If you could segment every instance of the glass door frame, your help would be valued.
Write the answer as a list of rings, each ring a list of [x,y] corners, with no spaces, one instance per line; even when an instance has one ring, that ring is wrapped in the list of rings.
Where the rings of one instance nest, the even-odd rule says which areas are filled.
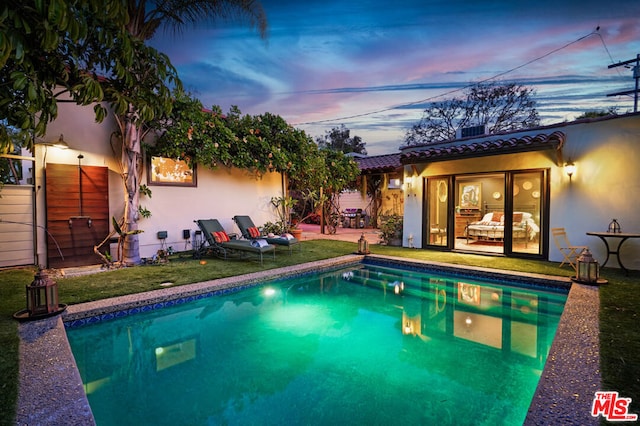
[[[455,231],[454,226],[456,218],[456,194],[455,187],[460,179],[477,175],[480,180],[485,175],[504,174],[504,204],[505,220],[504,245],[503,252],[497,255],[512,257],[540,259],[547,259],[549,252],[548,238],[550,210],[550,172],[548,168],[538,168],[536,169],[527,169],[474,173],[429,176],[423,178],[423,218],[422,222],[423,234],[422,247],[435,250],[455,251]],[[529,253],[518,251],[513,251],[513,233],[514,185],[516,176],[527,173],[540,173],[541,180],[540,187],[540,202],[539,211],[540,217],[538,242],[539,248],[537,253]],[[430,209],[429,201],[433,195],[430,183],[439,181],[444,179],[447,183],[447,223],[446,244],[431,244]],[[488,253],[478,252],[478,254],[492,254]]]

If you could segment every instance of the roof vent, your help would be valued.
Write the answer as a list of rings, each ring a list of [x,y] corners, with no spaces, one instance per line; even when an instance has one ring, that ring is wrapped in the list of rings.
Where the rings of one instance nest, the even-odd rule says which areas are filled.
[[[485,125],[480,125],[476,126],[468,127],[460,129],[460,133],[459,137],[462,138],[478,136],[483,135],[486,133]]]

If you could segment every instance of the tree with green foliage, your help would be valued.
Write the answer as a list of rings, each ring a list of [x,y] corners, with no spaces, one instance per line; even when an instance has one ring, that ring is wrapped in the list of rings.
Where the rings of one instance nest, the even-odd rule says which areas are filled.
[[[484,82],[470,86],[463,97],[432,103],[424,111],[421,120],[407,131],[405,138],[405,145],[430,144],[455,139],[457,130],[468,127],[484,125],[486,133],[491,134],[529,128],[539,125],[540,121],[534,98],[536,92],[532,89],[515,83]]]
[[[252,172],[257,176],[270,172],[280,172],[287,176],[292,194],[306,194],[307,199],[313,198],[316,194],[309,195],[308,190],[319,192],[322,187],[325,194],[338,193],[357,178],[359,171],[356,163],[341,152],[319,148],[304,131],[291,126],[280,116],[269,113],[257,115],[243,115],[237,107],[232,107],[226,115],[216,106],[206,110],[200,101],[185,93],[175,92],[172,113],[163,124],[161,135],[148,149],[151,154],[184,159],[191,164],[195,163],[211,169],[221,166],[240,168]],[[304,200],[300,199],[298,203],[302,209]]]
[[[342,152],[346,154],[349,153],[356,153],[366,155],[367,153],[365,146],[365,144],[359,136],[350,137],[350,130],[343,124],[338,127],[335,127],[328,131],[326,131],[324,137],[315,137],[319,147],[323,149],[329,149]]]
[[[613,106],[606,109],[587,111],[577,117],[576,116],[576,120],[587,118],[595,118],[608,116],[613,115],[618,115],[618,107]]]
[[[127,0],[128,10],[130,19],[125,28],[133,39],[143,42],[150,40],[159,28],[163,27],[178,32],[183,31],[187,25],[195,25],[201,22],[242,18],[248,18],[252,27],[257,27],[262,37],[266,36],[267,23],[266,16],[259,2],[252,0],[169,0],[160,2],[141,0]],[[142,157],[141,146],[146,130],[146,124],[160,114],[144,114],[154,112],[145,101],[149,98],[143,93],[143,109],[140,108],[139,99],[121,98],[117,113],[122,147],[122,165],[126,191],[126,200],[124,225],[125,231],[136,231],[139,217],[139,185],[142,173]],[[137,234],[129,234],[125,240],[124,251],[124,263],[138,264],[140,260]],[[143,79],[148,77],[149,70],[145,68],[145,62],[139,62],[133,66],[137,77]],[[157,104],[163,113],[171,110],[169,96],[162,96],[162,101]]]
[[[104,90],[97,74],[110,75],[119,67],[123,67],[134,54],[134,47],[123,26],[128,20],[127,11],[122,2],[93,0],[79,1],[65,1],[9,0],[0,7],[0,153],[10,151],[15,141],[27,148],[32,148],[36,138],[45,136],[47,124],[58,116],[57,102],[71,102],[81,105],[89,105],[104,100]],[[12,141],[9,129],[15,129],[17,133]],[[96,118],[104,118],[101,111]]]
[[[45,135],[47,123],[57,118],[57,103],[63,99],[82,105],[94,105],[97,121],[102,121],[111,110],[117,121],[121,150],[120,160],[125,191],[125,211],[123,229],[126,234],[123,263],[137,264],[140,260],[137,234],[139,213],[139,186],[142,173],[141,141],[172,108],[171,89],[180,85],[177,73],[167,57],[145,44],[161,25],[179,32],[188,24],[218,19],[249,18],[251,24],[259,29],[261,37],[266,35],[266,17],[260,4],[254,0],[192,1],[171,0],[160,2],[135,1],[59,0],[48,2],[33,0],[22,2],[11,0],[0,8],[0,141],[0,147],[5,151],[12,147],[7,128],[18,128],[25,147],[32,147],[36,137]]]
[[[171,88],[180,85],[177,73],[167,56],[148,46],[143,41],[128,32],[129,12],[122,1],[64,1],[43,2],[35,0],[24,4],[11,4],[4,9],[2,29],[10,42],[2,48],[9,48],[9,55],[4,50],[2,57],[7,59],[2,65],[9,78],[2,86],[4,102],[0,103],[0,111],[8,126],[17,127],[27,148],[33,146],[36,137],[44,135],[48,123],[57,117],[57,103],[65,101],[81,105],[93,105],[97,122],[101,122],[111,111],[118,123],[122,149],[120,159],[125,190],[125,212],[124,229],[126,233],[124,263],[139,263],[137,229],[139,186],[142,169],[141,142],[144,134],[152,128],[144,125],[171,111]],[[5,150],[10,144],[5,140]],[[7,134],[5,127],[2,136]]]

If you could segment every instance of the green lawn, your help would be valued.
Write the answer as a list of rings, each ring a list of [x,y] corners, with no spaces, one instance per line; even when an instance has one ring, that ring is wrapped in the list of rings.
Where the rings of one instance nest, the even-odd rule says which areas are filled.
[[[347,242],[324,240],[314,240],[301,243],[302,251],[294,250],[292,256],[281,250],[275,260],[265,259],[264,266],[253,260],[223,260],[205,257],[206,264],[202,265],[187,255],[173,255],[169,264],[133,267],[84,276],[57,279],[61,303],[72,304],[157,289],[162,282],[173,282],[176,286],[340,256],[356,251],[356,244]],[[638,324],[640,305],[640,292],[636,293],[640,284],[640,273],[634,270],[628,277],[616,269],[605,269],[602,275],[609,280],[609,284],[601,287],[600,296],[601,301],[600,322],[601,368],[605,390],[617,390],[622,397],[632,398],[631,412],[640,413],[640,335]],[[25,288],[33,279],[34,269],[16,269],[0,271],[0,405],[0,425],[14,425],[18,378],[18,348],[17,324],[11,314],[25,308]],[[378,254],[472,266],[564,276],[571,276],[571,268],[558,268],[558,263],[550,262],[494,257],[371,245],[373,254]]]

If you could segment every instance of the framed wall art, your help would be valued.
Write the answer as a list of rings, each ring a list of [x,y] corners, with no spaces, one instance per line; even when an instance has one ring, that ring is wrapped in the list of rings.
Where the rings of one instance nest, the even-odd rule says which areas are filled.
[[[465,209],[480,210],[482,203],[482,183],[478,182],[470,182],[466,183],[459,183],[459,205],[461,209]]]
[[[197,186],[197,179],[195,165],[192,168],[185,160],[156,156],[151,156],[147,162],[148,168],[148,185],[164,185],[187,186]]]

